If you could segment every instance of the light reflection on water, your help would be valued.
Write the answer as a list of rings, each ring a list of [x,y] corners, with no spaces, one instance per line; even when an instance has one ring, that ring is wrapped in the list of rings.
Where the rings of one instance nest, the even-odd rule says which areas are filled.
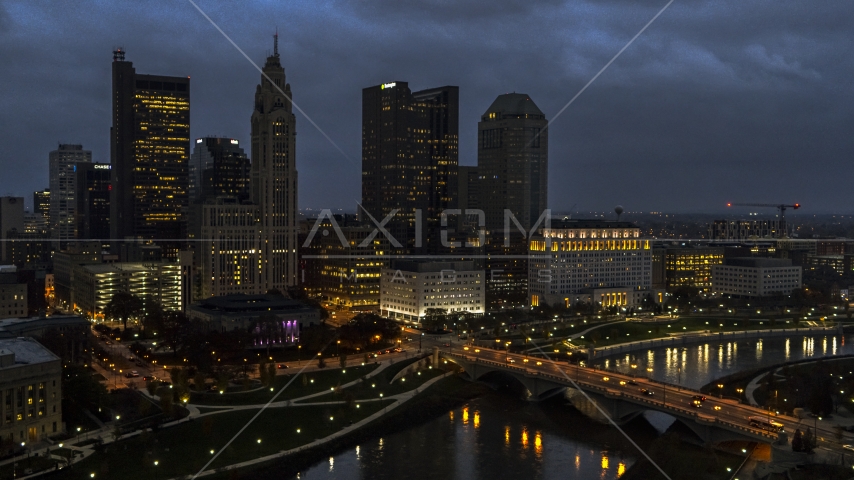
[[[595,362],[597,366],[640,375],[650,375],[655,379],[672,383],[678,383],[691,388],[697,388],[717,378],[743,370],[807,358],[849,354],[854,354],[851,337],[823,336],[810,337],[770,338],[733,341],[721,343],[711,342],[683,347],[667,347],[635,352],[618,357],[612,357]],[[631,364],[636,364],[638,369],[632,369]]]
[[[501,478],[572,479],[590,479],[617,480],[636,462],[634,456],[573,438],[553,428],[549,421],[537,417],[536,406],[513,407],[502,401],[484,401],[477,399],[449,414],[382,438],[363,443],[301,473],[297,478],[304,480],[328,479],[339,480],[398,479],[402,477],[413,479],[428,479],[493,480]]]

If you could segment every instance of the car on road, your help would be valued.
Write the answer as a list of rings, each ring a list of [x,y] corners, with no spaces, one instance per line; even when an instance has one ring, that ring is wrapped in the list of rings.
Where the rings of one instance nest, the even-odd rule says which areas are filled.
[[[279,363],[281,364],[277,364],[277,369],[287,369],[289,368],[288,365]]]
[[[854,451],[854,445],[843,445],[843,449]]]
[[[691,398],[695,401],[702,402],[706,401],[707,397],[702,395],[695,395]]]
[[[108,340],[107,339],[104,343],[107,345],[111,345],[112,343]]]
[[[642,395],[647,396],[654,396],[654,392],[650,390],[645,388],[642,388],[639,390]]]
[[[636,381],[632,380],[628,380],[628,385],[636,386],[639,384]]]
[[[133,370],[129,372],[132,377],[139,377],[140,375],[138,371],[134,370]]]
[[[506,359],[508,363],[514,363],[516,362],[515,359],[509,358],[509,357]]]
[[[697,400],[692,400],[691,405],[694,408],[701,408],[703,404],[701,401]]]
[[[153,381],[157,380],[157,377],[153,375],[146,375],[142,377],[143,381],[149,382],[147,381]]]

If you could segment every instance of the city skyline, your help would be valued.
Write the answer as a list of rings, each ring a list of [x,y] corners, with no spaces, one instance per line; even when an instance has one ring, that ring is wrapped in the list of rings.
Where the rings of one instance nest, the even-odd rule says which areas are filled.
[[[803,8],[794,4],[745,6],[737,18],[728,16],[729,6],[676,3],[550,127],[552,152],[549,205],[555,209],[606,210],[618,202],[630,210],[724,211],[726,201],[801,202],[813,213],[848,213],[834,192],[845,188],[844,176],[825,175],[842,168],[853,143],[844,132],[851,119],[852,95],[836,88],[850,66],[833,54],[844,43],[842,26],[852,13],[848,7]],[[344,151],[349,160],[305,122],[296,159],[302,174],[301,207],[352,209],[359,196],[361,88],[398,79],[409,82],[414,89],[447,84],[460,86],[460,165],[475,165],[477,119],[497,95],[514,91],[530,94],[550,119],[651,16],[660,5],[580,4],[576,6],[501,4],[477,12],[465,3],[448,9],[453,19],[444,37],[429,34],[443,19],[427,12],[428,2],[412,6],[426,13],[417,29],[391,4],[349,8],[350,22],[337,15],[317,19],[330,5],[265,7],[251,3],[238,13],[215,5],[201,5],[259,65],[278,24],[283,60],[300,94],[295,100]],[[69,42],[74,28],[44,28],[64,21],[70,26],[84,20],[71,6],[43,7],[10,1],[0,13],[0,32],[12,52],[7,83],[14,95],[4,99],[5,110],[21,112],[21,120],[5,120],[1,140],[11,148],[0,157],[0,193],[27,197],[47,186],[46,156],[59,143],[79,143],[92,150],[95,163],[109,159],[109,52],[121,44],[143,72],[194,77],[192,139],[217,134],[248,142],[247,106],[257,73],[190,5],[173,8],[102,7],[105,28]],[[56,80],[19,67],[33,61],[65,70]],[[262,11],[271,24],[248,31],[239,27],[241,19]],[[519,26],[518,43],[492,32],[494,26]],[[333,192],[323,188],[328,170],[340,172],[343,180]],[[726,21],[726,42],[719,37],[715,20]],[[142,37],[138,32],[155,28],[164,38]],[[821,21],[827,26],[819,35],[808,24]],[[31,84],[55,93],[35,96]],[[56,41],[31,42],[36,32]],[[61,115],[28,114],[49,108]],[[336,31],[319,39],[314,31]],[[762,176],[768,180],[759,184],[748,179]],[[165,11],[173,16],[165,23],[161,23]],[[129,24],[115,34],[119,22]]]

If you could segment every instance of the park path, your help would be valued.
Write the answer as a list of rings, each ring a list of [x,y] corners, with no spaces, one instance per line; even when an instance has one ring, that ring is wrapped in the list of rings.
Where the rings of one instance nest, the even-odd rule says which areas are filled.
[[[346,427],[328,436],[289,450],[285,450],[278,453],[213,469],[206,470],[198,474],[198,477],[206,476],[222,472],[259,464],[300,452],[328,442],[345,435],[381,417],[390,411],[395,409],[414,397],[419,393],[440,380],[454,374],[454,372],[448,372],[430,380],[413,390],[390,396],[384,401],[395,400],[381,410],[352,425]],[[363,401],[380,401],[380,399],[371,399]],[[170,480],[178,480],[186,476],[182,476]]]

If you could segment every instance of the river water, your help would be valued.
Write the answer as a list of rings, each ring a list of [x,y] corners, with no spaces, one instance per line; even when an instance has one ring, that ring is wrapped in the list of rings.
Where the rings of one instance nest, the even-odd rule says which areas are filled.
[[[520,401],[505,394],[495,393],[474,400],[442,416],[341,452],[299,474],[296,478],[303,480],[331,479],[336,480],[401,479],[414,480],[429,479],[494,480],[501,478],[550,479],[618,479],[636,460],[637,452],[608,449],[590,439],[590,432],[566,427],[576,422],[591,427],[574,409],[567,409],[564,416],[550,415],[549,406]],[[596,366],[626,371],[648,372],[653,378],[696,388],[724,375],[751,368],[804,358],[846,354],[854,354],[854,337],[815,336],[702,344],[679,348],[664,348],[601,360]],[[661,432],[672,422],[672,417],[648,411],[647,420]]]

